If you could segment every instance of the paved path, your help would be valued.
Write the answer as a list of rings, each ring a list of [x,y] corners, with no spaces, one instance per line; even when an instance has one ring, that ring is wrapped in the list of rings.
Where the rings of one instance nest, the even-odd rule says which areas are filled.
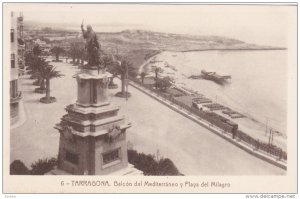
[[[186,175],[272,175],[285,174],[285,171],[250,155],[187,118],[170,109],[136,89],[130,87],[129,89],[133,96],[127,101],[113,96],[118,90],[111,90],[111,100],[121,106],[121,114],[126,115],[127,120],[133,124],[133,127],[129,129],[127,138],[139,152],[155,154],[159,150],[159,156],[170,158],[173,161],[180,171]],[[51,95],[57,97],[57,102],[52,104],[43,104],[38,102],[38,99],[44,95],[33,93],[34,87],[31,80],[27,79],[22,79],[23,100],[27,116],[26,122],[20,127],[16,128],[11,131],[11,152],[10,156],[11,160],[20,159],[28,165],[40,158],[57,156],[58,150],[59,134],[53,127],[65,113],[64,107],[75,101],[76,97],[76,80],[72,77],[76,71],[76,67],[70,65],[65,63],[52,63],[66,76],[60,79],[52,79],[51,84],[52,91]]]
[[[59,136],[58,131],[53,128],[56,123],[60,122],[60,118],[67,112],[63,109],[75,100],[77,94],[76,87],[76,80],[72,76],[76,72],[76,67],[62,63],[54,63],[54,65],[66,76],[62,78],[52,79],[50,83],[51,85],[51,96],[55,96],[57,99],[57,103],[47,104],[39,103],[39,99],[45,95],[43,94],[38,94],[33,92],[36,87],[32,85],[33,80],[29,79],[28,76],[22,77],[21,82],[21,87],[26,116],[26,122],[21,126],[11,130],[11,152],[10,157],[12,162],[15,159],[21,159],[28,167],[32,163],[40,158],[47,157],[56,157],[58,150],[58,140]]]
[[[232,139],[232,137],[231,133],[227,133],[222,129],[212,124],[200,117],[187,110],[176,104],[166,99],[154,92],[150,90],[145,88],[138,84],[132,81],[131,80],[130,85],[144,93],[175,111],[179,113],[193,121],[199,124],[205,128],[235,145],[244,150],[255,156],[271,163],[282,168],[286,169],[286,161],[284,160],[278,160],[278,156],[273,156],[261,150],[256,150],[254,146],[249,144],[249,143],[242,141],[239,139]]]
[[[121,111],[133,125],[128,131],[128,140],[133,143],[135,149],[141,152],[155,154],[159,151],[160,156],[166,157],[172,160],[182,173],[186,175],[271,175],[284,174],[285,171],[251,155],[216,135],[205,128],[176,112],[157,101],[150,98],[145,94],[130,86],[129,90],[133,96],[127,100],[113,97],[113,100],[122,105]]]

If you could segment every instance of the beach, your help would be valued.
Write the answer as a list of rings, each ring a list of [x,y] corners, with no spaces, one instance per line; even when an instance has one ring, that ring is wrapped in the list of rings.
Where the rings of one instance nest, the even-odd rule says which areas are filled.
[[[244,50],[240,51],[230,50],[217,50],[215,51],[177,52],[163,52],[146,61],[140,68],[140,72],[145,71],[150,77],[155,75],[151,70],[156,67],[160,67],[162,71],[159,75],[160,77],[167,76],[172,77],[175,81],[175,86],[184,89],[203,94],[215,102],[230,108],[246,116],[245,118],[237,118],[232,120],[239,124],[239,129],[253,137],[266,142],[269,142],[270,129],[281,133],[274,136],[273,144],[286,149],[286,140],[287,136],[286,129],[286,119],[287,91],[286,84],[287,56],[286,51],[282,51]],[[222,86],[212,81],[201,79],[189,79],[188,76],[201,74],[201,70],[211,71],[221,75],[231,75],[232,78],[228,84]]]

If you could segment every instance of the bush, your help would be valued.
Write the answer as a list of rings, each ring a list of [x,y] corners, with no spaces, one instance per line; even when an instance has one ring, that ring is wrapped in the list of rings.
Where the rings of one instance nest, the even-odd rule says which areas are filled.
[[[128,150],[128,159],[129,163],[133,164],[136,168],[142,171],[143,171],[144,175],[162,176],[165,175],[171,176],[178,175],[182,175],[171,160],[166,158],[166,159],[163,158],[158,161],[156,161],[153,155],[147,155],[143,153],[138,153],[137,151],[133,150]]]
[[[10,165],[10,174],[13,175],[26,175],[30,174],[30,171],[29,170],[22,161],[18,160],[14,160]]]
[[[40,159],[31,165],[31,174],[34,175],[43,175],[48,172],[52,170],[57,165],[57,161],[56,158],[52,158],[50,159],[46,158],[44,159]]]
[[[166,158],[167,159],[161,159],[158,164],[158,170],[157,168],[159,175],[179,175],[180,173],[174,164],[170,159]]]
[[[133,164],[139,170],[143,171],[144,175],[161,176],[171,176],[182,175],[171,160],[167,158],[161,158],[158,162],[153,155],[147,155],[143,153],[139,153],[134,150],[128,150],[128,159],[129,163]],[[31,171],[20,160],[16,160],[11,163],[10,168],[10,175],[43,175],[48,172],[54,169],[57,164],[57,158],[43,158],[45,159],[40,159],[35,162],[31,165]]]

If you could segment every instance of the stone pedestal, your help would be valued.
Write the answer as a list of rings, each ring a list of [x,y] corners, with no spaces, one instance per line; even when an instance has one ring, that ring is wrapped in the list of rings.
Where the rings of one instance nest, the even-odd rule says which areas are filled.
[[[109,102],[107,92],[107,88],[111,74],[104,71],[92,69],[82,69],[81,73],[76,75],[78,89],[77,102],[66,107],[67,114],[62,117],[60,123],[54,127],[59,130],[60,136],[58,161],[58,165],[56,169],[48,173],[54,175],[99,175],[114,174],[121,175],[139,175],[143,173],[136,169],[131,165],[128,164],[126,134],[126,129],[130,127],[130,124],[125,122],[125,118],[118,114],[120,107]]]

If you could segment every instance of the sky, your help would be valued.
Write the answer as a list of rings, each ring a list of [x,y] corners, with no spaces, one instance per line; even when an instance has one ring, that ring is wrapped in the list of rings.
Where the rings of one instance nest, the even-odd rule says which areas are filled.
[[[223,36],[238,39],[249,43],[285,47],[288,40],[288,31],[296,26],[291,23],[291,17],[295,16],[296,10],[296,6],[281,6],[251,5],[156,5],[150,4],[146,5],[136,4],[127,5],[105,4],[36,4],[19,4],[9,5],[5,6],[15,11],[22,11],[24,15],[24,22],[28,21],[49,24],[49,26],[60,27],[80,30],[80,26],[83,20],[85,25],[91,24],[96,32],[103,32],[120,31],[126,29],[142,29],[161,32],[200,35],[212,35]]]

